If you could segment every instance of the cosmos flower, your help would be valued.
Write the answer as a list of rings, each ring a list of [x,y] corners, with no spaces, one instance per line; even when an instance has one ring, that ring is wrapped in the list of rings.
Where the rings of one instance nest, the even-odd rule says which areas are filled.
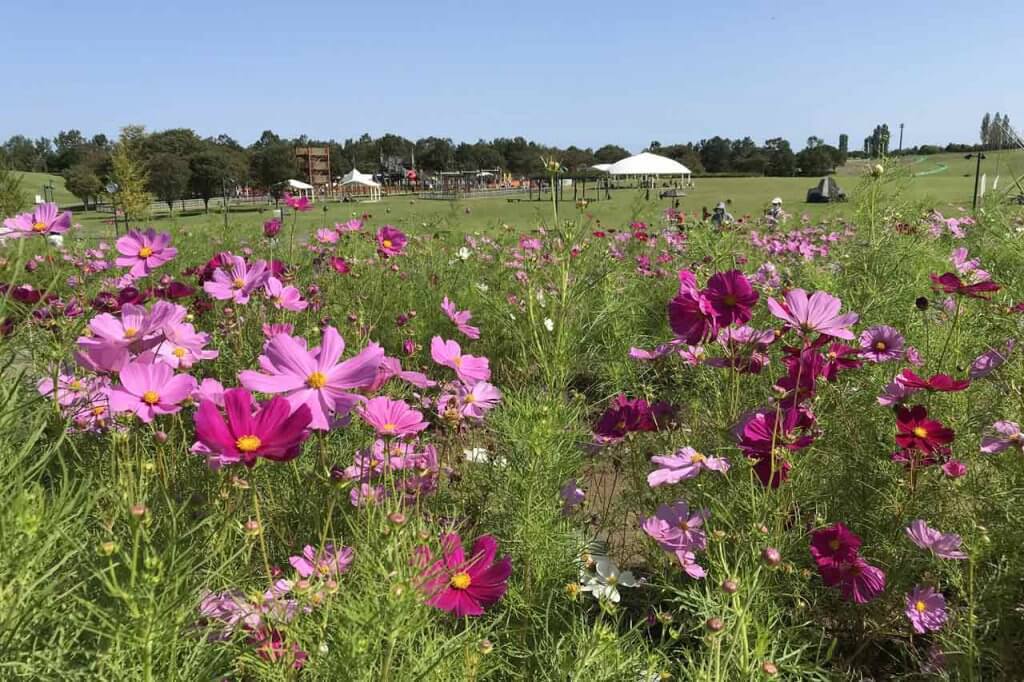
[[[878,325],[869,328],[860,334],[859,343],[862,350],[862,356],[871,362],[880,363],[898,359],[903,356],[905,341],[899,331],[892,327],[883,325]]]
[[[339,236],[335,230],[326,228],[319,228],[315,233],[315,239],[322,244],[333,244],[338,242]]]
[[[388,258],[400,255],[403,251],[407,243],[407,238],[405,234],[393,226],[389,225],[384,225],[376,232],[377,251],[381,258]]]
[[[41,203],[34,208],[32,213],[26,213],[5,219],[3,224],[6,229],[6,235],[0,235],[15,238],[37,235],[45,236],[62,234],[71,227],[72,212],[65,211],[58,214],[58,206],[54,203]]]
[[[379,396],[371,399],[363,404],[359,409],[359,415],[371,426],[377,431],[378,436],[400,438],[411,436],[427,428],[429,424],[423,420],[423,416],[421,412],[411,409],[404,400],[393,400],[384,396]]]
[[[966,389],[970,384],[970,380],[955,380],[948,375],[942,374],[936,374],[928,379],[924,379],[915,374],[911,369],[904,369],[900,375],[900,383],[905,387],[914,390],[925,390],[941,392],[956,392]]]
[[[312,545],[306,545],[300,555],[289,557],[289,562],[302,578],[336,579],[347,571],[353,560],[354,550],[350,547],[335,548],[333,544],[327,543],[322,550],[316,550]]]
[[[569,516],[585,499],[585,493],[578,485],[577,479],[573,478],[567,481],[560,490],[559,495],[563,502],[562,515]]]
[[[691,272],[682,271],[679,273],[680,287],[678,294],[668,303],[668,314],[670,326],[676,335],[690,345],[694,345],[713,337],[717,334],[718,328],[714,309],[710,301],[696,286],[696,281]]]
[[[618,587],[634,587],[639,584],[631,571],[621,571],[615,562],[607,557],[597,557],[594,564],[594,572],[584,575],[584,584],[580,591],[591,593],[597,600],[618,603],[621,598]]]
[[[707,539],[702,523],[709,517],[708,509],[690,510],[687,501],[680,501],[670,505],[659,505],[653,517],[641,518],[640,528],[665,550],[671,552],[679,550],[690,551],[706,549]]]
[[[718,326],[722,327],[734,324],[746,324],[752,318],[752,309],[759,299],[759,295],[753,288],[745,276],[738,269],[714,274],[709,279],[703,294],[709,303]]]
[[[856,323],[859,317],[856,313],[839,314],[842,303],[839,299],[823,291],[814,292],[809,298],[804,289],[793,289],[785,294],[784,301],[780,303],[771,298],[766,301],[771,314],[782,320],[790,327],[805,336],[814,333],[824,334],[852,341],[854,337],[849,327]]]
[[[662,485],[673,484],[696,477],[703,470],[716,471],[723,474],[729,470],[729,462],[726,458],[709,457],[697,451],[688,445],[667,456],[661,455],[652,457],[650,461],[660,467],[648,475],[647,480],[650,487],[654,488]]]
[[[269,278],[271,274],[267,269],[267,262],[263,260],[258,260],[250,266],[242,256],[228,255],[227,260],[227,270],[218,267],[214,272],[211,280],[204,283],[204,291],[214,299],[223,300],[231,300],[239,305],[247,303],[252,292],[264,285]]]
[[[972,363],[967,374],[971,380],[979,379],[987,376],[1000,367],[1008,360],[1015,346],[1015,341],[1012,339],[1007,339],[1002,348],[998,350],[991,348],[978,356]]]
[[[241,463],[248,467],[254,466],[259,457],[273,461],[288,461],[300,455],[302,443],[308,438],[311,413],[307,405],[300,405],[293,411],[287,400],[278,396],[260,405],[255,402],[247,389],[237,388],[224,391],[224,415],[213,400],[202,400],[194,416],[198,442],[192,451],[206,455],[208,464],[212,470],[229,464]]]
[[[852,561],[841,563],[836,570],[840,578],[840,586],[843,598],[859,604],[868,603],[880,595],[885,590],[886,578],[885,573],[879,568],[871,565],[861,557],[855,557]]]
[[[944,596],[930,587],[915,586],[913,590],[906,596],[906,607],[905,612],[915,632],[921,634],[942,629],[947,619],[946,604]]]
[[[663,427],[667,419],[673,412],[671,406],[663,402],[658,402],[653,405],[642,399],[629,399],[623,394],[618,394],[601,416],[593,428],[595,434],[601,442],[610,443],[620,440],[631,432],[655,431]]]
[[[472,385],[479,381],[487,381],[491,378],[488,358],[462,354],[460,345],[452,340],[445,340],[438,336],[434,336],[431,341],[431,358],[438,364],[449,367],[455,371],[460,381],[467,384]]]
[[[282,220],[275,218],[263,222],[263,227],[264,235],[268,238],[273,238],[280,232],[282,225]]]
[[[177,323],[164,326],[165,339],[155,350],[157,358],[175,368],[190,368],[199,361],[216,359],[219,355],[219,351],[205,348],[211,339],[208,333],[196,332],[192,324],[186,323]]]
[[[990,294],[1000,290],[1000,286],[989,279],[972,284],[967,284],[954,274],[948,272],[940,276],[935,274],[930,275],[934,288],[948,294],[954,294],[981,299],[988,299]]]
[[[1016,422],[1002,420],[994,423],[991,428],[997,435],[987,435],[982,438],[981,447],[981,452],[988,454],[997,454],[1013,446],[1020,449],[1024,443],[1024,435],[1022,435],[1020,427]]]
[[[468,324],[473,315],[469,310],[461,311],[457,311],[456,306],[445,296],[441,304],[442,309],[446,315],[456,326],[459,331],[469,338],[474,340],[480,338],[480,332],[479,328]]]
[[[831,526],[819,529],[813,532],[811,536],[810,551],[819,569],[835,567],[841,563],[850,561],[856,556],[861,544],[861,539],[840,521]]]
[[[118,239],[115,245],[120,256],[114,261],[117,266],[130,268],[129,275],[135,278],[144,277],[156,268],[172,260],[177,254],[177,249],[170,246],[172,236],[168,233],[158,233],[152,228],[144,232],[130,230],[127,235]]]
[[[460,413],[464,417],[480,420],[499,403],[502,397],[502,392],[489,382],[481,381],[469,386],[462,384],[458,385],[455,397],[456,402],[461,406]]]
[[[920,548],[929,550],[937,557],[947,559],[962,560],[968,557],[961,549],[962,539],[960,535],[949,533],[943,533],[928,526],[924,520],[918,519],[909,524],[905,531],[910,540]]]
[[[821,371],[821,376],[827,381],[832,382],[836,380],[841,370],[845,370],[858,368],[863,364],[858,356],[861,354],[857,349],[840,343],[832,343],[825,355],[825,363]]]
[[[196,387],[196,381],[190,374],[176,374],[168,364],[146,362],[140,359],[126,364],[119,372],[120,385],[109,389],[109,401],[111,410],[115,412],[133,412],[145,423],[150,423],[157,415],[177,413],[181,408],[181,403],[190,397]]]
[[[330,429],[329,417],[344,419],[361,398],[350,390],[372,384],[385,353],[379,345],[372,343],[352,358],[340,361],[345,345],[344,340],[333,326],[324,328],[322,345],[311,350],[306,348],[305,341],[285,334],[278,334],[267,342],[259,363],[264,373],[248,370],[240,372],[239,380],[247,389],[273,394],[285,394],[294,410],[303,404],[309,406],[312,416],[311,427],[318,430]]]
[[[350,265],[341,257],[332,257],[329,262],[331,266],[337,273],[342,275],[347,274],[351,271]]]
[[[508,579],[512,571],[511,560],[508,556],[497,559],[498,543],[494,536],[484,535],[475,541],[469,559],[465,556],[461,539],[457,533],[443,535],[441,542],[442,557],[435,561],[428,548],[423,548],[420,559],[425,567],[421,574],[419,587],[427,596],[426,604],[461,617],[482,615],[486,607],[496,603],[506,592]]]
[[[911,408],[901,407],[897,408],[897,427],[896,442],[902,448],[911,448],[927,452],[933,452],[953,441],[955,436],[954,431],[946,427],[937,421],[928,419],[927,411],[924,406],[917,405]]]
[[[303,196],[296,197],[287,192],[286,191],[283,196],[283,202],[289,207],[298,212],[303,212],[311,210],[312,208],[309,197]]]
[[[265,292],[268,297],[276,308],[295,312],[299,312],[308,308],[308,302],[302,299],[300,291],[296,287],[284,285],[278,278],[272,276],[267,278],[264,287]]]

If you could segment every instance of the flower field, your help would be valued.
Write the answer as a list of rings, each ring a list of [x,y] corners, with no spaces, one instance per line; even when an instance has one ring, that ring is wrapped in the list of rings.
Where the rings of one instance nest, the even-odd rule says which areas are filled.
[[[652,203],[623,225],[594,224],[584,203],[535,223],[456,236],[396,227],[371,214],[309,232],[295,228],[305,200],[287,198],[291,215],[212,234],[135,226],[127,235],[99,237],[49,203],[3,222],[0,426],[0,679],[251,680],[482,680],[1015,679],[1024,626],[1024,435],[1024,372],[1015,347],[1024,313],[1024,217],[1007,206],[936,210],[903,195],[899,176],[880,167],[860,178],[842,219],[739,222],[721,230]]]

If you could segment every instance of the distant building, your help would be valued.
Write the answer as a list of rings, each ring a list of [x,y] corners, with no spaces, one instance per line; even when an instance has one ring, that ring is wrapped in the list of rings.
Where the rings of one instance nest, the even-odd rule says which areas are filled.
[[[329,192],[331,183],[330,151],[328,146],[306,146],[296,146],[295,151],[298,162],[307,182],[315,187],[318,192]]]

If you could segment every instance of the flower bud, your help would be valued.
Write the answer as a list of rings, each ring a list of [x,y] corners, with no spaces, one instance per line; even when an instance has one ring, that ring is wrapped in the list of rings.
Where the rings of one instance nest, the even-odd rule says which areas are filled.
[[[781,563],[782,559],[780,552],[775,547],[767,547],[762,551],[761,556],[762,560],[769,566],[776,566]]]
[[[778,667],[772,661],[766,661],[762,664],[761,668],[765,675],[772,677],[776,676],[778,673]]]
[[[716,633],[720,631],[724,628],[725,624],[721,619],[716,617],[712,617],[707,620],[705,624],[706,627],[709,632]]]
[[[244,525],[243,527],[246,534],[252,536],[258,535],[260,532],[260,524],[254,519],[249,519]]]
[[[130,512],[133,517],[140,519],[145,516],[148,510],[146,506],[141,503],[137,503],[130,508]]]
[[[480,653],[486,655],[491,653],[494,649],[494,645],[490,640],[485,638],[478,643],[478,649]]]
[[[168,436],[166,432],[162,431],[156,431],[154,434],[154,439],[159,443],[163,444],[168,440]]]
[[[725,579],[721,585],[721,589],[728,594],[735,594],[738,590],[738,581],[735,579]]]

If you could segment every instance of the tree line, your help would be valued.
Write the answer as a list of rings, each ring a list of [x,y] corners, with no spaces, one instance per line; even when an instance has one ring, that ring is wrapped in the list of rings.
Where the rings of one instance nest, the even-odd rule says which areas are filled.
[[[983,115],[980,128],[980,140],[983,147],[990,150],[1012,147],[1020,142],[1011,126],[1008,114],[1002,114],[998,112],[993,116],[987,112]]]

